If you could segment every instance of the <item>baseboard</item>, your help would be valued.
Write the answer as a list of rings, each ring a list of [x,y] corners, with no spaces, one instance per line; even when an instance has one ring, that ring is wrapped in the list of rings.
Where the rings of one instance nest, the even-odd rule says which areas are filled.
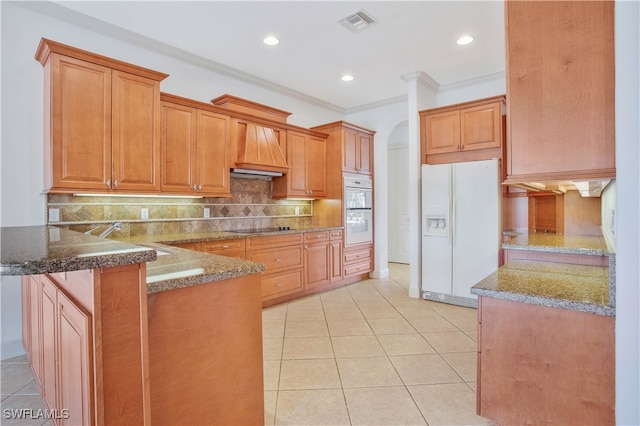
[[[21,339],[17,339],[9,341],[2,342],[0,349],[0,359],[4,360],[25,354],[25,352],[22,341]]]
[[[380,270],[375,270],[370,273],[370,278],[382,279],[385,278],[389,277],[389,269],[387,268]]]

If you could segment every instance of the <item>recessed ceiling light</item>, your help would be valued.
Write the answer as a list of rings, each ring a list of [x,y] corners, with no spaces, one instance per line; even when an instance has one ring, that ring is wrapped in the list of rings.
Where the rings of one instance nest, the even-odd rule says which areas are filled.
[[[342,82],[343,81],[348,82],[353,80],[354,78],[353,76],[349,74],[346,74],[341,77]]]
[[[474,40],[472,36],[466,35],[464,36],[462,36],[455,42],[459,45],[465,45],[470,43]]]
[[[280,41],[277,37],[273,36],[268,36],[263,39],[263,43],[267,45],[272,46],[278,45]]]

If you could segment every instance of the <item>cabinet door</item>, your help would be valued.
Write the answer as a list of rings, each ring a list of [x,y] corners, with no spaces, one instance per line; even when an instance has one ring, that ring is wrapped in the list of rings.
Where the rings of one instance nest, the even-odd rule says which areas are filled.
[[[491,148],[497,148],[501,146],[502,133],[501,126],[501,103],[493,103],[491,104],[463,109],[460,112],[461,150],[473,150]]]
[[[111,188],[117,190],[140,191],[160,191],[160,82],[123,72],[112,70],[112,88],[112,145],[113,167]]]
[[[198,128],[197,142],[197,192],[201,192],[205,195],[223,195],[230,196],[230,173],[228,161],[228,146],[230,134],[230,117],[208,111],[198,110],[197,115]]]
[[[328,283],[330,280],[330,270],[329,245],[326,241],[319,243],[311,243],[305,245],[305,288],[310,288]]]
[[[162,102],[161,115],[162,128],[161,137],[161,191],[166,192],[177,192],[188,193],[194,191],[196,169],[196,143],[197,139],[196,126],[196,109],[166,102]]]
[[[343,160],[342,171],[345,172],[358,173],[358,132],[351,129],[344,129],[342,142],[343,144],[342,150]]]
[[[60,420],[59,425],[75,425],[80,424],[87,425],[93,423],[93,404],[91,343],[92,345],[91,317],[67,298],[62,292],[58,292],[59,351],[59,408],[68,410],[69,418]]]
[[[310,136],[308,140],[308,161],[307,165],[308,179],[308,185],[310,193],[314,198],[321,197],[326,197],[327,192],[326,177],[327,164],[326,163],[326,153],[327,143],[326,139]]]
[[[365,174],[372,174],[373,167],[372,148],[372,136],[359,132],[358,135],[358,173]]]
[[[507,61],[508,126],[507,175],[537,178],[574,178],[595,176],[615,176],[614,99],[614,3],[606,1],[573,2],[506,1],[505,5]]]
[[[459,151],[460,147],[460,114],[459,110],[454,110],[426,116],[424,121],[426,142],[426,155],[453,152]]]
[[[287,175],[288,185],[288,196],[297,196],[308,197],[307,168],[307,152],[308,136],[304,134],[290,131],[287,134],[287,161],[290,169]]]
[[[330,274],[329,278],[331,282],[341,280],[342,278],[342,240],[338,241],[331,241],[329,248],[330,268]]]
[[[31,364],[34,372],[35,378],[38,383],[42,384],[42,366],[41,331],[41,305],[40,301],[41,297],[41,284],[39,279],[39,275],[32,275],[28,277],[29,281],[29,322],[31,329],[29,336],[29,351]]]
[[[30,360],[31,356],[30,354],[31,350],[30,348],[31,342],[30,331],[31,327],[30,320],[30,306],[31,302],[30,299],[29,276],[25,275],[21,277],[21,281],[22,321],[22,337],[23,345],[25,349],[27,356]]]
[[[112,87],[111,70],[105,67],[55,54],[51,54],[51,82],[45,82],[45,91],[50,90],[50,114],[46,110],[49,105],[45,105],[45,127],[50,124],[51,132],[51,140],[45,144],[46,149],[50,149],[52,181],[51,185],[55,188],[92,189],[103,190],[107,188],[107,182],[111,177],[111,119],[112,115],[111,92]]]
[[[43,355],[42,360],[41,385],[42,397],[47,407],[51,409],[60,407],[57,395],[57,368],[58,364],[57,329],[57,288],[45,275],[41,276],[41,321],[42,351]]]

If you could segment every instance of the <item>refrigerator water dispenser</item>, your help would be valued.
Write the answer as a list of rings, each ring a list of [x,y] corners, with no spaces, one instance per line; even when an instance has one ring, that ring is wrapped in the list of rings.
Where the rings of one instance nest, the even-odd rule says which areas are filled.
[[[448,220],[446,216],[442,216],[438,217],[425,217],[425,236],[441,236],[448,237],[449,235]]]

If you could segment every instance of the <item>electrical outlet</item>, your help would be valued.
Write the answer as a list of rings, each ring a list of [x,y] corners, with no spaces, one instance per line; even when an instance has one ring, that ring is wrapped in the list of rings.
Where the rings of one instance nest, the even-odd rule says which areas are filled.
[[[210,216],[210,208],[206,207],[204,209],[204,218],[209,218]]]
[[[298,215],[300,215],[300,210],[299,206],[296,206],[295,209],[295,213],[296,217]]]
[[[60,220],[59,213],[59,209],[52,208],[50,209],[49,210],[49,222],[59,222]]]
[[[148,220],[149,218],[149,209],[147,208],[141,208],[141,219],[144,220]]]

